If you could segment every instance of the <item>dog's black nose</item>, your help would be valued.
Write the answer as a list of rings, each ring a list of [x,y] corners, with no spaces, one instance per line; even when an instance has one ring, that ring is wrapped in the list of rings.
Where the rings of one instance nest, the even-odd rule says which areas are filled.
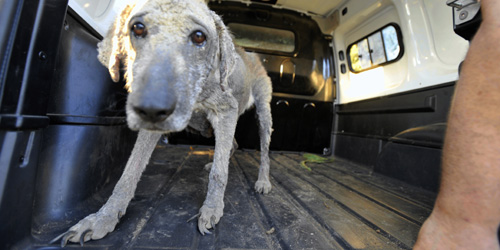
[[[137,107],[133,107],[134,110],[140,117],[142,119],[145,121],[154,123],[163,121],[167,119],[173,112],[173,108],[172,110],[166,109],[153,108]]]

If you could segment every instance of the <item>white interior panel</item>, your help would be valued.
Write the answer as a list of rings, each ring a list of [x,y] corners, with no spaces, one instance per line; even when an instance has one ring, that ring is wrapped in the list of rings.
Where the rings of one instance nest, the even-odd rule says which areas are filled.
[[[69,6],[92,27],[100,34],[104,36],[113,22],[117,14],[128,4],[132,3],[143,4],[146,0],[69,0]],[[295,10],[302,13],[307,13],[313,15],[326,16],[330,14],[335,10],[338,9],[338,6],[348,0],[310,0],[306,1],[302,0],[278,0],[275,7]],[[253,2],[246,0],[223,0],[226,1],[234,1],[249,4]],[[207,2],[220,0],[204,0]]]
[[[355,74],[349,71],[344,74],[340,74],[340,65],[344,64],[347,68],[347,60],[337,62],[338,103],[347,103],[416,89],[458,80],[458,65],[464,59],[468,46],[468,42],[456,35],[453,30],[452,17],[452,9],[446,5],[446,0],[292,0],[278,0],[276,7],[281,8],[293,9],[305,13],[313,13],[323,16],[337,17],[323,25],[334,24],[332,29],[323,26],[323,30],[333,30],[335,50],[345,52],[348,46],[352,43],[385,26],[390,23],[397,23],[402,31],[404,51],[402,58],[398,61],[385,66]],[[74,10],[98,32],[104,36],[119,12],[128,4],[132,2],[142,4],[147,0],[69,0],[70,7]],[[238,2],[250,4],[249,0],[242,0]],[[344,9],[348,10],[346,14],[341,14]],[[329,15],[334,12],[338,15]]]
[[[439,59],[445,64],[453,65],[464,59],[468,46],[468,42],[465,40],[460,38],[454,33],[453,26],[453,21],[451,17],[452,9],[444,4],[445,1],[428,0],[424,0],[424,5],[429,17],[430,26],[435,43],[434,45]],[[449,12],[451,14],[441,14]]]
[[[348,7],[348,12],[345,16],[341,16],[339,28],[334,31],[334,38],[336,49],[346,51],[347,47],[354,42],[390,23],[395,23],[399,25],[402,31],[404,51],[403,57],[398,61],[385,66],[355,74],[349,71],[345,74],[340,74],[340,64],[348,64],[347,60],[338,62],[338,103],[347,103],[421,88],[458,80],[458,65],[464,58],[469,44],[453,32],[452,15],[451,8],[447,7],[445,0],[351,0],[340,8]]]
[[[143,4],[146,0],[69,0],[69,7],[72,9],[102,36],[105,36],[109,28],[115,20],[117,14],[121,12],[121,10],[125,8],[125,6],[131,3]]]

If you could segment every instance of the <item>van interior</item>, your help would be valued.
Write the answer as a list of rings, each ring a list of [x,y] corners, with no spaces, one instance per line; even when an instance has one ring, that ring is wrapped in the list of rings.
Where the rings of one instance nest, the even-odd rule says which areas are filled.
[[[112,233],[100,240],[86,242],[83,246],[69,242],[66,248],[101,249],[412,249],[420,228],[432,210],[439,185],[441,156],[448,114],[460,66],[465,57],[470,40],[481,20],[478,2],[463,9],[444,0],[206,0],[209,7],[220,15],[233,34],[233,41],[247,51],[258,54],[273,83],[272,113],[274,130],[270,145],[272,193],[266,195],[258,194],[253,190],[259,167],[259,136],[254,110],[249,110],[239,118],[235,138],[240,147],[230,160],[224,215],[212,234],[201,236],[194,221],[187,222],[202,205],[208,185],[208,173],[202,167],[212,160],[214,140],[186,132],[164,135],[158,144],[125,215]],[[113,83],[107,69],[97,61],[97,44],[106,34],[117,15],[132,0],[20,0],[16,1],[0,1],[0,19],[4,26],[0,35],[0,249],[60,249],[62,244],[50,241],[87,215],[96,212],[107,200],[120,176],[138,134],[128,128],[124,110],[127,94],[123,82]]]

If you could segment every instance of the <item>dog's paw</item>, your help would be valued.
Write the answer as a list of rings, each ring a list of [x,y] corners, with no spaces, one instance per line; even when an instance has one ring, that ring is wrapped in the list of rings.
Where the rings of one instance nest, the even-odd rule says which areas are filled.
[[[223,214],[223,205],[222,207],[210,208],[205,205],[203,205],[200,209],[198,221],[198,228],[201,234],[205,236],[205,233],[210,234],[212,233],[208,229],[214,228],[215,230],[215,226],[219,221]]]
[[[89,215],[70,228],[68,231],[60,235],[51,241],[51,243],[57,242],[61,238],[61,247],[64,247],[68,242],[80,243],[83,247],[83,243],[90,240],[96,240],[101,239],[109,233],[113,231],[122,214],[110,214],[99,211],[99,212]]]
[[[212,162],[205,164],[204,169],[205,170],[209,172],[210,172],[213,164],[213,162]]]
[[[272,187],[272,186],[269,180],[264,181],[258,180],[255,184],[255,186],[254,187],[256,192],[260,193],[267,194],[271,191]]]

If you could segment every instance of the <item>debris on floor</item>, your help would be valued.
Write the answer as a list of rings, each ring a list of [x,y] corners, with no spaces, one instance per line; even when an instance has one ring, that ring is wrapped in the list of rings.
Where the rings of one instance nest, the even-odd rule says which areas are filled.
[[[302,167],[309,171],[313,171],[312,170],[308,165],[307,167],[306,162],[309,163],[329,163],[334,161],[334,159],[332,158],[327,158],[323,157],[313,154],[308,153],[304,153],[303,156],[305,160],[301,161],[300,164]]]

